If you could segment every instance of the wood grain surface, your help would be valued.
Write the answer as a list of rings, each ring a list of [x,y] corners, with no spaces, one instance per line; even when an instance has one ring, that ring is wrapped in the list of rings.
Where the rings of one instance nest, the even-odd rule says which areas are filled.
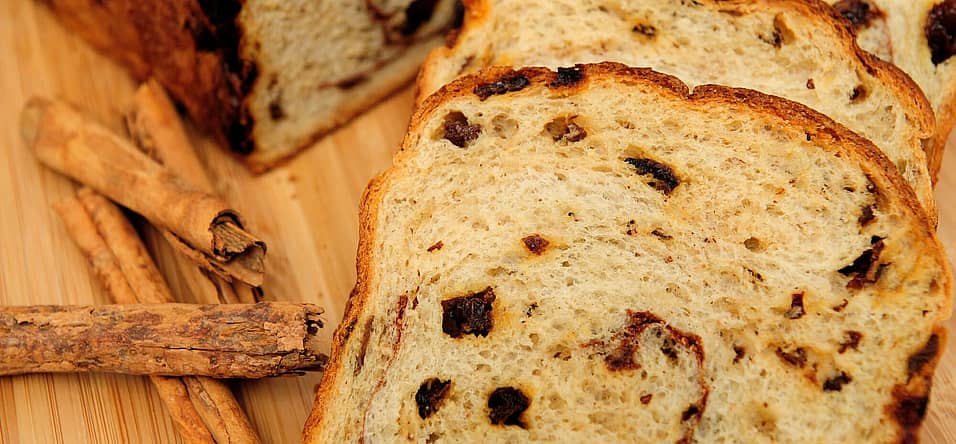
[[[59,97],[78,104],[113,129],[122,130],[121,117],[137,85],[122,69],[61,28],[47,10],[28,0],[0,0],[0,257],[0,304],[104,304],[108,299],[50,205],[70,194],[76,184],[39,166],[19,138],[18,117],[22,105],[32,94]],[[324,307],[331,327],[339,320],[354,279],[358,200],[368,180],[387,166],[403,135],[413,101],[410,86],[285,165],[257,178],[250,175],[240,164],[189,128],[218,192],[244,215],[251,230],[268,242],[266,300],[316,303]],[[109,375],[36,375],[0,378],[0,443],[160,443],[181,442],[164,408],[146,378]],[[235,392],[266,443],[298,443],[320,374],[234,383]],[[930,408],[923,432],[923,443],[956,443],[956,340],[951,340],[936,375]],[[940,236],[952,261],[956,252],[956,154],[948,154],[936,193],[940,210]],[[154,256],[182,302],[196,302],[171,258],[174,253],[161,242],[152,242]]]

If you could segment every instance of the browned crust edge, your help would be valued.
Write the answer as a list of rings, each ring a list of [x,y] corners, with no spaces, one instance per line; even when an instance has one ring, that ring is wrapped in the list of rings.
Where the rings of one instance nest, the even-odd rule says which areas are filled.
[[[371,278],[372,248],[375,237],[374,228],[377,222],[380,205],[388,172],[386,171],[372,179],[363,193],[359,213],[359,238],[356,262],[357,277],[356,283],[345,306],[343,318],[333,334],[330,355],[316,395],[312,411],[306,421],[303,434],[303,442],[316,442],[316,433],[321,430],[327,418],[323,413],[329,408],[328,401],[332,394],[332,389],[343,367],[343,351],[365,305],[368,297]]]
[[[917,83],[907,74],[894,65],[866,52],[859,47],[851,24],[830,6],[819,0],[694,0],[698,4],[720,11],[736,10],[745,13],[774,7],[786,15],[800,14],[833,30],[843,45],[864,70],[893,91],[894,95],[906,106],[906,114],[915,122],[926,158],[930,180],[935,185],[947,136],[937,134],[937,120],[930,103]],[[421,105],[425,101],[424,91],[435,90],[433,76],[439,60],[452,56],[463,36],[481,27],[491,16],[492,5],[490,0],[465,0],[466,11],[463,25],[449,45],[433,49],[426,58],[416,81],[416,103]],[[934,227],[937,221],[937,212],[932,195],[925,195],[927,210]],[[952,112],[956,115],[956,103]],[[940,145],[939,137],[943,138]]]
[[[695,0],[696,3],[721,11],[731,9],[742,10],[746,12],[765,9],[769,7],[787,10],[781,12],[786,14],[801,13],[811,20],[818,19],[835,30],[843,44],[868,73],[875,76],[883,83],[890,86],[903,103],[909,106],[908,112],[917,124],[923,139],[930,139],[935,133],[936,119],[929,101],[915,81],[907,74],[894,65],[866,52],[859,47],[851,25],[829,5],[820,0]],[[415,103],[422,103],[425,98],[421,96],[425,86],[432,87],[427,80],[431,78],[437,61],[452,54],[464,35],[478,28],[490,17],[492,6],[490,0],[463,0],[466,10],[463,23],[452,45],[433,49],[427,57],[417,78],[418,95]]]
[[[303,435],[305,442],[316,442],[317,435],[327,423],[326,413],[335,386],[343,368],[342,351],[368,300],[372,273],[373,247],[379,210],[391,175],[397,172],[418,140],[421,128],[437,109],[449,102],[472,95],[476,86],[519,75],[529,79],[529,85],[520,91],[491,97],[486,100],[507,99],[507,94],[527,94],[543,88],[556,95],[571,95],[585,91],[596,81],[608,81],[682,99],[690,104],[704,108],[715,105],[770,116],[805,132],[822,148],[856,161],[891,201],[914,215],[925,250],[941,264],[945,274],[942,286],[946,296],[946,301],[937,321],[936,331],[945,330],[941,322],[949,317],[953,279],[948,262],[930,221],[911,188],[892,163],[874,144],[825,116],[803,105],[781,98],[746,89],[714,85],[703,85],[690,92],[686,85],[677,78],[645,68],[633,68],[617,63],[605,62],[591,65],[577,65],[575,69],[582,75],[581,80],[570,84],[558,82],[558,73],[544,68],[523,68],[518,70],[502,67],[495,67],[457,79],[426,99],[414,114],[400,151],[394,158],[393,167],[373,179],[364,192],[360,212],[359,243],[357,257],[357,281],[346,307],[342,322],[335,330],[329,361],[319,387],[312,411],[306,423]]]

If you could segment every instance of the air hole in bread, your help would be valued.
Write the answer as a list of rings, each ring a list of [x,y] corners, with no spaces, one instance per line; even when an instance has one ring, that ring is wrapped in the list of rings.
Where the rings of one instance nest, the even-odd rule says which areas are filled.
[[[743,242],[744,246],[750,251],[757,252],[763,251],[764,247],[763,242],[759,239],[754,237],[750,237]]]
[[[772,30],[766,33],[758,35],[759,39],[771,45],[776,48],[781,48],[784,44],[788,44],[794,40],[795,36],[792,30],[786,24],[782,16],[778,14],[778,15],[774,17]]]
[[[559,116],[545,124],[544,130],[546,134],[550,136],[555,142],[577,142],[584,139],[587,135],[587,131],[575,120],[578,116]]]
[[[466,116],[461,111],[452,111],[445,116],[441,134],[441,138],[446,139],[454,145],[460,148],[464,148],[478,138],[481,133],[481,126],[477,124],[470,124]]]
[[[842,354],[849,350],[857,350],[860,342],[864,335],[860,332],[851,330],[844,333],[844,337],[843,341],[839,345],[838,352]]]
[[[495,135],[502,138],[512,138],[519,128],[519,123],[515,120],[503,114],[499,114],[492,118],[492,130]]]
[[[492,310],[496,297],[492,288],[488,287],[479,292],[442,301],[441,305],[443,310],[442,331],[453,338],[459,338],[466,334],[486,337],[493,327]]]
[[[420,386],[414,397],[417,405],[420,418],[425,419],[435,413],[438,409],[450,390],[451,384],[451,380],[441,380],[438,378],[431,378],[424,381]]]
[[[517,426],[523,428],[528,428],[522,417],[522,413],[527,410],[530,405],[530,399],[519,389],[512,387],[501,387],[494,390],[490,395],[488,399],[489,418],[492,424]]]
[[[956,52],[956,0],[944,0],[933,7],[928,14],[924,31],[930,50],[932,64],[937,65],[946,61]]]
[[[868,91],[866,87],[862,85],[857,85],[850,93],[849,97],[851,103],[856,103],[861,101],[865,99],[868,95]]]
[[[794,320],[803,317],[806,313],[804,305],[804,297],[806,293],[802,292],[791,294],[791,305],[789,309],[784,313],[784,317],[788,319]]]
[[[668,196],[680,183],[680,181],[674,172],[672,168],[665,164],[648,158],[636,158],[628,157],[623,160],[633,167],[638,175],[647,176],[650,180],[646,181],[645,183]]]

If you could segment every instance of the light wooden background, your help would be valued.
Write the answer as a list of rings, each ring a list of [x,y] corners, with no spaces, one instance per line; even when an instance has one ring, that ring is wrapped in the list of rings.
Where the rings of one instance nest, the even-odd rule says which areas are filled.
[[[40,167],[18,137],[18,113],[23,103],[33,94],[65,98],[88,109],[103,122],[120,130],[120,116],[137,85],[118,67],[86,46],[82,41],[60,28],[48,11],[27,0],[0,0],[0,304],[102,304],[108,300],[50,206],[75,188],[71,182]],[[412,104],[412,89],[407,88],[283,167],[254,178],[226,154],[201,139],[201,155],[221,194],[244,214],[252,231],[268,242],[268,277],[264,286],[267,299],[317,303],[326,308],[330,327],[337,323],[354,280],[358,200],[369,178],[389,165],[391,153],[399,146]],[[180,442],[164,408],[145,378],[107,375],[0,377],[0,443],[164,443]],[[236,393],[266,443],[298,443],[320,374],[237,383]],[[950,342],[937,375],[923,438],[926,443],[956,443],[956,340]],[[937,192],[940,210],[940,234],[950,258],[956,258],[956,153],[949,154]],[[155,251],[160,266],[169,265],[169,251]],[[184,288],[171,278],[174,290]],[[179,293],[185,301],[193,298]]]

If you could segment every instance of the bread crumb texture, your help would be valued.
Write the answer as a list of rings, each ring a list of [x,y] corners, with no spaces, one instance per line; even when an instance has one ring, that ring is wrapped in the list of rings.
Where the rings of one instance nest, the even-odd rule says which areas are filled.
[[[475,87],[497,79],[488,73],[453,84],[424,104],[393,167],[369,195],[360,289],[352,301],[353,330],[336,347],[338,367],[324,380],[319,427],[306,434],[316,442],[893,442],[917,435],[939,349],[938,322],[948,316],[950,277],[945,259],[911,190],[873,146],[807,109],[785,101],[715,86],[691,95],[673,77],[606,64],[557,73],[537,69],[521,70],[530,84],[493,94],[475,94]],[[447,138],[449,121],[468,130]],[[360,349],[364,366],[353,370]]]

